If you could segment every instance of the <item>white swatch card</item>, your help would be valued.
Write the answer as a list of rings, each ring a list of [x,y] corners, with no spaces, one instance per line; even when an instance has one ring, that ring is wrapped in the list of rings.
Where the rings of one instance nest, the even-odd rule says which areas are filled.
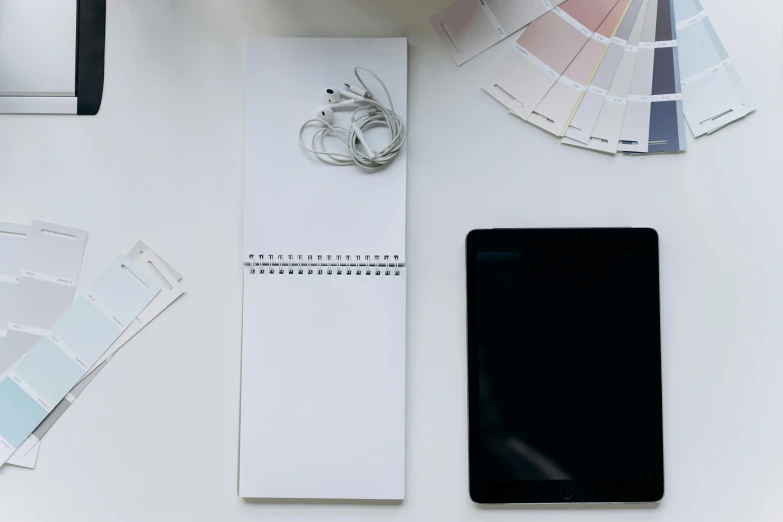
[[[589,140],[621,61],[624,55],[633,29],[639,17],[640,9],[644,3],[646,8],[646,0],[633,0],[607,50],[590,84],[586,88],[584,96],[577,109],[566,131],[566,137],[580,142],[586,145]],[[641,11],[643,21],[645,9]]]
[[[36,445],[36,446],[26,453],[25,457],[20,457],[15,454],[9,458],[9,459],[5,464],[28,469],[35,469],[40,449],[40,445]]]
[[[7,325],[10,321],[12,306],[15,300],[22,263],[23,248],[28,244],[27,237],[30,230],[29,226],[7,223],[0,223],[0,352],[1,354],[3,340],[6,336]]]
[[[546,13],[561,4],[565,0],[460,0],[432,17],[431,24],[457,65],[461,65]]]
[[[654,68],[655,52],[654,44],[656,37],[656,33],[658,10],[658,0],[648,0],[648,6],[642,31],[640,44],[638,49],[633,76],[625,110],[623,123],[617,150],[625,152],[647,153],[649,145],[650,121],[650,115],[652,100],[652,85]]]
[[[142,242],[138,242],[127,256],[150,278],[157,283],[161,290],[153,300],[127,328],[113,344],[99,359],[92,367],[91,372],[99,365],[110,358],[131,339],[182,295],[185,290],[181,275],[151,249]]]
[[[23,357],[47,331],[54,322],[73,302],[77,282],[87,238],[87,232],[50,223],[33,221],[23,252],[16,295],[9,315],[6,336],[0,348],[0,376]]]
[[[0,465],[5,463],[55,407],[81,379],[87,371],[149,304],[159,292],[159,287],[127,257],[120,255],[98,277],[85,295],[79,297],[16,365],[11,368],[0,382]]]
[[[66,396],[66,398],[60,401],[22,445],[18,449],[12,458],[22,460],[22,464],[10,461],[7,463],[30,468],[28,456],[32,454],[37,455],[41,439],[59,419],[90,383],[122,347],[148,324],[157,317],[184,293],[184,286],[181,275],[144,243],[139,241],[127,256],[133,260],[136,266],[160,286],[161,290],[150,303],[126,329],[112,345],[99,359],[92,368]],[[34,468],[35,459],[31,463]]]
[[[560,141],[564,144],[585,148],[611,154],[617,153],[622,126],[627,105],[627,100],[634,73],[635,65],[638,54],[638,46],[645,21],[649,1],[645,0],[641,6],[630,36],[625,44],[623,53],[607,94],[603,101],[598,117],[586,143],[583,135],[570,132]]]
[[[23,249],[27,244],[27,237],[30,230],[30,226],[7,223],[0,223],[0,351],[2,351],[2,344],[6,335],[6,328],[10,318],[12,305],[15,299],[22,262]],[[33,468],[37,460],[38,450],[26,454],[24,458],[13,457],[9,462],[21,467]]]

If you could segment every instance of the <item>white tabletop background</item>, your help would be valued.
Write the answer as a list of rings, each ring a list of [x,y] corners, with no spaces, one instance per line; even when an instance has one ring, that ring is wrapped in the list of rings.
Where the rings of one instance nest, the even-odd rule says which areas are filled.
[[[562,146],[549,135],[510,116],[477,87],[511,45],[511,39],[460,68],[454,66],[427,19],[453,0],[206,1],[108,0],[104,106],[97,117],[0,116],[0,220],[24,222],[37,218],[83,228],[90,232],[79,285],[82,290],[113,256],[142,238],[181,271],[189,284],[188,293],[128,345],[44,440],[35,472],[6,466],[0,470],[0,520],[12,522],[233,521],[573,521],[780,521],[780,492],[783,485],[783,224],[781,3],[774,1],[703,0],[717,29],[759,105],[758,112],[715,135],[689,141],[686,154],[648,157],[610,157]],[[406,36],[410,37],[408,213],[408,435],[406,500],[400,505],[247,503],[236,496],[241,318],[241,189],[243,138],[243,39],[251,35],[294,36]],[[464,236],[476,227],[654,226],[660,233],[666,496],[657,508],[481,508],[468,497]]]

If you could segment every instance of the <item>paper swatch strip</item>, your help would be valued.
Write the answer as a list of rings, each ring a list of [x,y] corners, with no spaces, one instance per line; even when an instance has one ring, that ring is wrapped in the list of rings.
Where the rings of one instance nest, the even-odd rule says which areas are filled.
[[[128,254],[128,258],[151,279],[159,283],[161,290],[148,305],[93,366],[92,370],[81,379],[45,418],[28,438],[15,452],[14,458],[23,459],[31,452],[36,452],[42,438],[58,420],[120,349],[136,334],[159,315],[184,293],[184,286],[181,275],[146,245],[142,242],[138,242]]]
[[[673,15],[672,0],[659,0],[656,28],[656,42],[650,114],[650,126],[648,142],[648,153],[662,153],[685,151],[685,138],[683,108],[678,65],[678,45]]]
[[[557,81],[619,0],[568,0],[529,25],[517,41],[515,48],[509,52],[483,86],[484,90],[523,120],[528,120],[533,111]]]
[[[655,40],[659,0],[653,0],[649,0],[637,53],[634,70],[625,110],[623,123],[618,146],[619,151],[627,152],[646,153],[648,149],[650,122],[650,115],[655,53]],[[665,2],[669,0],[660,0]]]
[[[627,42],[607,95],[603,102],[599,115],[587,144],[567,136],[563,138],[562,143],[586,148],[611,154],[616,154],[627,105],[627,101],[634,73],[636,61],[638,54],[638,46],[645,22],[649,1],[644,0],[641,6],[629,38]]]
[[[579,102],[585,94],[587,87],[592,79],[597,67],[627,10],[630,0],[619,0],[561,76],[531,114],[527,121],[557,136],[563,136],[569,120]]]
[[[6,464],[24,468],[29,469],[35,469],[40,448],[40,445],[36,445],[36,446],[26,453],[25,457],[20,457],[15,454],[10,457]]]
[[[77,299],[23,358],[0,381],[0,464],[5,463],[53,409],[81,379],[87,371],[149,304],[159,291],[158,286],[126,257],[120,254],[100,275],[85,294]]]
[[[674,15],[677,31],[680,79],[684,101],[684,114],[692,133],[697,137],[716,131],[726,125],[744,117],[755,110],[755,106],[736,69],[699,0],[674,0]]]
[[[457,65],[461,65],[546,13],[563,2],[565,0],[460,0],[432,17],[431,24]]]
[[[15,302],[20,273],[24,257],[24,250],[28,244],[27,238],[31,230],[30,226],[6,223],[0,223],[0,354],[3,349],[2,345],[6,334],[6,329],[9,322],[13,303]],[[30,469],[34,468],[37,460],[38,447],[21,458],[15,456],[10,459],[9,463]]]
[[[15,300],[22,263],[23,248],[28,244],[27,237],[30,231],[30,226],[7,223],[0,223],[0,352],[1,354],[3,340],[6,336],[7,325],[10,321],[12,307]]]
[[[0,349],[0,376],[24,356],[56,320],[72,303],[87,238],[87,232],[50,223],[33,221],[23,251],[18,284],[6,327],[8,331]]]
[[[595,74],[587,87],[580,103],[566,131],[565,135],[584,144],[588,144],[592,133],[614,78],[626,49],[632,31],[637,21],[644,0],[634,0],[628,8],[618,29],[613,37]]]
[[[139,241],[128,254],[128,258],[151,279],[157,283],[160,291],[153,300],[137,317],[133,323],[129,326],[103,355],[93,364],[93,369],[113,355],[148,324],[166,309],[184,293],[185,289],[181,275],[169,264],[144,243]]]

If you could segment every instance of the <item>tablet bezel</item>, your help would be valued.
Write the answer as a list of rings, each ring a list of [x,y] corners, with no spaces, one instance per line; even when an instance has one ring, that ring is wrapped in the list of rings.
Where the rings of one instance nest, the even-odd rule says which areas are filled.
[[[469,446],[470,497],[474,502],[485,504],[651,503],[660,501],[664,493],[663,434],[661,374],[660,310],[658,239],[657,231],[647,228],[616,228],[586,229],[508,229],[472,230],[466,239],[467,307]],[[525,246],[529,248],[551,242],[560,242],[623,245],[641,247],[648,253],[653,272],[650,279],[650,320],[653,324],[651,346],[652,402],[649,407],[654,421],[651,436],[658,443],[652,449],[656,464],[653,478],[648,481],[543,480],[498,482],[482,481],[479,476],[478,367],[476,319],[477,275],[477,253],[492,251],[519,251]]]

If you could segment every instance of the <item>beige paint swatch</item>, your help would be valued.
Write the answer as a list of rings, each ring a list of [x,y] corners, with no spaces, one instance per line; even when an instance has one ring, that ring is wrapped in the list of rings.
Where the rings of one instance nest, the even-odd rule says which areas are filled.
[[[485,91],[525,121],[592,36],[594,32],[619,0],[567,0],[559,8],[555,8],[529,25],[517,41],[514,49],[509,52],[483,86]]]
[[[597,68],[629,6],[631,0],[621,0],[615,6],[596,31],[580,51],[562,75],[531,114],[527,121],[557,136],[563,136],[575,108],[579,103]]]
[[[562,143],[569,145],[587,148],[598,151],[613,154],[617,152],[629,92],[638,54],[638,46],[644,25],[649,4],[649,0],[644,0],[628,40],[623,54],[596,122],[587,144],[568,137],[563,138]]]

